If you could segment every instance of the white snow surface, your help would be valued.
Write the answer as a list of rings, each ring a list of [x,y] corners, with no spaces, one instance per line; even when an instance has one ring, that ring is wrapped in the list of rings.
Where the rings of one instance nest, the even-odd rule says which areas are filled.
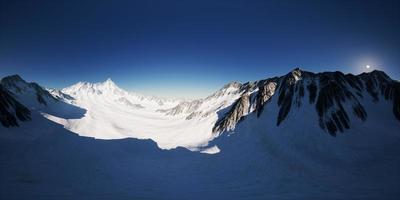
[[[391,102],[385,101],[374,102],[368,94],[363,93],[364,98],[360,103],[365,107],[368,114],[366,121],[362,121],[352,115],[349,101],[345,106],[351,120],[350,129],[333,137],[319,127],[314,104],[303,103],[300,107],[294,107],[280,126],[276,126],[276,118],[279,111],[277,95],[272,96],[259,117],[256,113],[250,113],[231,131],[216,138],[210,131],[217,117],[216,112],[228,107],[241,94],[237,87],[233,85],[223,88],[207,98],[189,102],[144,96],[123,91],[110,80],[103,83],[79,83],[61,91],[74,97],[70,103],[49,100],[47,106],[38,105],[35,94],[30,90],[25,96],[18,92],[17,99],[32,108],[32,120],[21,123],[19,127],[11,128],[0,126],[0,199],[261,199],[397,199],[400,195],[400,147],[399,122],[393,117]],[[179,146],[213,155],[208,155],[187,151],[182,148],[167,151],[158,149],[152,141],[132,139],[116,140],[125,137],[138,138],[149,138],[155,141],[159,147],[167,149]],[[64,127],[77,133],[88,137],[80,137],[68,131]],[[304,96],[310,96],[306,89]],[[108,140],[98,140],[93,137]]]
[[[67,129],[82,136],[93,137],[99,139],[120,139],[127,138],[150,139],[156,142],[159,148],[166,149],[170,149],[178,147],[184,147],[191,150],[199,150],[199,147],[205,146],[217,136],[211,131],[218,118],[217,111],[218,111],[232,104],[240,95],[236,86],[232,85],[223,88],[207,98],[188,102],[175,99],[166,99],[138,94],[125,91],[116,85],[110,78],[104,82],[96,83],[81,82],[61,90],[65,94],[72,96],[75,100],[67,102],[86,110],[86,112],[83,118],[73,119],[62,118],[46,113],[42,113],[46,118],[64,126]],[[201,151],[205,153],[218,153],[218,147],[207,149]],[[165,112],[172,110],[183,109],[183,112],[175,111],[173,115]],[[187,118],[190,114],[191,118]]]
[[[62,116],[44,111],[40,114],[33,110],[33,120],[22,123],[19,128],[7,128],[0,126],[0,176],[0,199],[247,199],[397,199],[399,195],[400,177],[400,136],[398,132],[400,125],[389,111],[392,104],[384,101],[374,103],[367,95],[361,103],[365,106],[368,116],[365,123],[351,116],[351,129],[332,137],[319,127],[314,105],[306,104],[294,108],[280,126],[276,126],[276,114],[279,110],[277,104],[278,96],[274,95],[259,117],[255,113],[251,113],[236,126],[235,130],[216,138],[206,147],[197,147],[196,150],[214,155],[207,155],[187,151],[181,148],[167,151],[158,149],[152,141],[131,139],[117,140],[97,140],[87,137],[78,137],[58,124],[72,124],[72,118],[79,121],[88,116],[92,107],[84,105],[87,109],[86,116],[81,119],[82,112],[75,111],[80,114]],[[112,99],[104,99],[92,106],[98,109],[116,104]],[[102,113],[97,113],[96,118],[91,123],[103,123],[108,124],[111,117],[103,118]],[[173,116],[158,112],[151,112],[155,115],[173,119],[186,116],[182,114]],[[149,103],[154,106],[154,101],[140,103],[146,107],[138,110],[146,110]],[[91,98],[103,99],[96,95]],[[101,105],[106,102],[112,105]],[[131,110],[126,111],[131,116]],[[41,116],[46,116],[50,121]],[[64,106],[74,107],[68,104]]]

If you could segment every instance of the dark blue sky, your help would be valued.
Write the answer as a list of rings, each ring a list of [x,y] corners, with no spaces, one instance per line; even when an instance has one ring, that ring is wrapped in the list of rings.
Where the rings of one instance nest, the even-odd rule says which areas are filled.
[[[102,81],[109,77],[124,88],[150,94],[160,94],[164,96],[203,96],[215,90],[228,82],[235,80],[244,82],[284,74],[298,66],[311,71],[339,70],[345,72],[359,73],[365,70],[365,64],[385,71],[394,78],[400,79],[400,1],[294,1],[220,1],[214,0],[188,1],[165,0],[127,1],[96,0],[90,1],[36,1],[0,0],[0,76],[18,73],[29,81],[36,81],[46,86],[55,87],[64,87],[79,81]]]

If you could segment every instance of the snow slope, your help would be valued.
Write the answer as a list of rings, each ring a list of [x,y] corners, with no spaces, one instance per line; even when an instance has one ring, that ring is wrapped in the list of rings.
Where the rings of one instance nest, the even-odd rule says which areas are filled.
[[[33,112],[32,120],[21,124],[19,128],[7,129],[0,126],[0,177],[0,196],[5,199],[187,199],[397,199],[399,195],[400,177],[399,137],[396,130],[400,127],[389,120],[384,125],[393,131],[382,132],[380,127],[368,122],[366,126],[360,126],[341,137],[333,138],[310,119],[293,114],[288,117],[285,126],[276,126],[274,113],[279,109],[271,103],[258,118],[256,113],[250,114],[236,126],[234,133],[224,134],[212,141],[210,145],[218,145],[222,152],[213,155],[201,154],[181,148],[170,150],[161,150],[150,140],[125,139],[101,140],[76,135],[57,124],[46,119],[39,112]],[[378,109],[371,109],[369,121],[391,118],[391,113]],[[305,107],[301,115],[312,115],[310,107]],[[315,124],[315,126],[301,126],[304,124]]]
[[[283,124],[288,115],[292,114],[294,108],[302,107],[310,104],[316,106],[308,109],[317,111],[313,114],[319,116],[315,122],[323,129],[333,136],[350,128],[352,121],[359,120],[364,121],[369,116],[360,100],[370,99],[365,103],[372,102],[385,101],[392,102],[393,107],[388,106],[381,109],[392,110],[394,117],[400,120],[399,83],[390,79],[387,75],[382,72],[377,71],[356,76],[350,74],[346,75],[339,72],[327,72],[316,74],[296,69],[286,75],[243,84],[235,82],[230,83],[206,98],[188,101],[160,98],[152,96],[146,96],[126,91],[120,88],[110,79],[100,83],[93,83],[81,82],[61,90],[52,89],[44,90],[35,83],[27,83],[18,76],[13,76],[3,79],[2,83],[10,91],[15,93],[17,99],[29,108],[40,110],[46,118],[63,125],[67,129],[82,136],[94,137],[100,139],[119,139],[126,138],[153,139],[161,149],[169,149],[180,147],[211,153],[219,152],[217,146],[207,147],[208,143],[225,131],[233,130],[243,117],[255,111],[259,116],[263,111],[265,106],[271,104],[270,100],[279,98],[276,103],[279,108],[276,113],[278,126]],[[73,117],[75,111],[65,110],[68,104],[74,105],[86,111],[84,117],[80,118]]]
[[[88,136],[103,139],[116,139],[127,138],[150,139],[154,140],[160,148],[167,149],[175,148],[179,146],[193,150],[197,150],[206,144],[216,136],[212,131],[214,125],[218,118],[217,111],[226,107],[233,103],[240,94],[238,84],[229,84],[214,94],[204,99],[189,102],[171,99],[164,99],[153,97],[149,97],[127,92],[120,88],[110,79],[100,83],[85,83],[81,82],[62,90],[62,93],[72,97],[74,100],[66,99],[74,105],[81,107],[87,111],[84,117],[80,119],[64,119],[46,114],[47,118],[62,125],[69,130],[83,136]],[[205,152],[218,152],[214,147],[214,150]]]
[[[258,116],[262,113],[265,107],[275,105],[279,108],[273,115],[277,116],[277,126],[283,126],[289,115],[299,112],[295,109],[306,107],[313,113],[309,116],[318,118],[308,123],[314,124],[318,123],[320,128],[334,136],[339,132],[344,132],[357,122],[365,122],[369,115],[364,105],[375,107],[369,103],[388,102],[388,105],[380,108],[388,112],[393,112],[393,118],[400,121],[400,83],[391,79],[382,72],[376,71],[355,76],[338,72],[326,72],[316,74],[299,69],[295,69],[286,75],[243,84],[235,82],[230,83],[206,98],[188,101],[160,98],[152,96],[146,96],[126,91],[120,88],[110,79],[100,83],[93,83],[81,82],[61,90],[51,89],[45,90],[36,83],[27,83],[18,76],[5,77],[2,81],[2,85],[16,94],[16,98],[29,108],[40,111],[46,118],[62,125],[67,129],[82,136],[86,136],[101,139],[119,139],[126,138],[153,139],[161,149],[169,149],[181,147],[206,153],[219,153],[218,146],[209,146],[208,143],[224,132],[234,130],[237,124],[247,115],[256,112]],[[379,125],[383,123],[379,121],[373,122],[367,122]],[[81,109],[71,109],[70,104]],[[81,112],[85,112],[83,117],[77,117]]]
[[[400,183],[400,125],[398,116],[399,94],[398,82],[392,80],[380,72],[376,72],[354,76],[334,72],[315,74],[296,69],[284,76],[241,84],[232,82],[207,98],[191,101],[168,100],[129,93],[117,87],[111,80],[101,83],[80,83],[60,91],[50,91],[56,98],[51,97],[39,87],[28,84],[23,87],[17,87],[13,84],[1,84],[7,97],[15,106],[19,102],[29,105],[31,121],[18,121],[18,127],[8,128],[0,125],[0,198],[5,199],[398,199]],[[207,154],[188,151],[184,148],[201,151]],[[24,91],[15,88],[27,88],[27,96]],[[148,138],[152,140],[138,140],[133,138]],[[47,104],[40,103],[43,98]]]

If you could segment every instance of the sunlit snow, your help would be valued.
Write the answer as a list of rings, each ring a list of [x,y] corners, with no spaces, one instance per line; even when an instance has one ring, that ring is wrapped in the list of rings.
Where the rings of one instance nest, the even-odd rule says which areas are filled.
[[[150,139],[154,140],[160,148],[165,149],[175,148],[179,146],[194,150],[198,147],[204,146],[216,136],[212,131],[214,125],[218,118],[217,111],[222,109],[233,103],[240,96],[234,92],[238,89],[233,87],[228,87],[213,97],[197,101],[198,107],[193,112],[200,115],[187,120],[187,113],[178,113],[169,115],[161,111],[172,109],[184,100],[174,99],[165,99],[154,97],[145,96],[138,94],[128,92],[120,88],[110,79],[100,83],[90,83],[80,82],[61,91],[75,98],[71,103],[86,110],[85,117],[78,119],[64,119],[53,116],[49,114],[43,114],[46,118],[62,125],[69,130],[83,136],[94,137],[100,139],[118,139],[127,138]],[[216,147],[201,151],[204,153],[216,153],[220,150]],[[185,106],[186,109],[191,106]]]

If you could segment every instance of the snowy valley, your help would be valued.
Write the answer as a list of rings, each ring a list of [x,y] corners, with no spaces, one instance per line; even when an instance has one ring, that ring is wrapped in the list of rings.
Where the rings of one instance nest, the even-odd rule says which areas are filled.
[[[356,75],[333,72],[314,73],[295,69],[285,75],[247,83],[231,82],[207,97],[190,101],[147,96],[123,90],[110,79],[99,83],[80,82],[64,89],[47,89],[35,83],[28,83],[17,75],[2,78],[0,86],[0,160],[2,164],[0,175],[4,177],[0,184],[0,195],[8,199],[30,197],[50,199],[68,199],[74,197],[85,199],[131,198],[194,199],[228,197],[242,199],[289,198],[300,199],[319,198],[329,196],[334,199],[347,197],[376,199],[382,196],[395,199],[399,195],[400,179],[400,83],[390,78],[382,70]],[[42,191],[52,188],[53,193],[42,196]],[[197,195],[189,196],[185,189]]]

